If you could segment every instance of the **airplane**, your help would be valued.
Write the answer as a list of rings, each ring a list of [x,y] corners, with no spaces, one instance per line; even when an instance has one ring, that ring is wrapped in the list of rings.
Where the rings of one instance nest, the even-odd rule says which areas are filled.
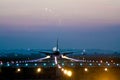
[[[56,63],[57,58],[63,59],[62,58],[66,59],[77,62],[85,62],[82,60],[80,60],[68,57],[66,55],[74,53],[72,52],[62,52],[64,53],[60,52],[59,48],[58,39],[57,39],[56,43],[56,47],[53,47],[53,48],[52,52],[42,52],[40,51],[38,52],[46,55],[46,57],[34,60],[30,60],[27,62],[39,62],[46,59],[50,58],[54,58],[55,60]]]
[[[56,47],[53,47],[53,48],[52,52],[38,52],[44,54],[51,57],[51,58],[58,57],[56,58],[61,58],[66,55],[74,53],[72,52],[63,52],[65,53],[60,52],[58,43],[58,39],[57,38]]]

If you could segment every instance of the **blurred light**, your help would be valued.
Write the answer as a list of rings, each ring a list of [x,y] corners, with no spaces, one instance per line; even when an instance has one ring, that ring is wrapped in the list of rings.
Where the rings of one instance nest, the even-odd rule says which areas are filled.
[[[92,63],[89,63],[90,66],[92,66]]]
[[[55,66],[54,62],[52,65]]]
[[[37,63],[33,64],[36,66],[37,66]]]
[[[6,63],[9,64],[9,62]]]
[[[64,63],[62,63],[62,66],[64,66]]]
[[[113,63],[113,60],[110,61]]]
[[[14,64],[14,61],[11,61],[12,64]]]
[[[104,61],[100,60],[100,64],[101,63]]]
[[[110,66],[109,62],[107,65]]]
[[[63,68],[61,69],[64,73],[64,74],[70,77],[72,76],[72,72],[64,69]]]
[[[57,57],[55,57],[55,64],[57,64]]]
[[[37,68],[37,71],[38,73],[41,72],[41,68]]]
[[[91,60],[88,62],[93,62]]]
[[[0,65],[3,65],[3,63],[4,62],[0,61]]]
[[[119,66],[119,64],[116,65]]]
[[[115,64],[114,62],[113,64]]]
[[[64,71],[63,67],[61,70]]]
[[[18,63],[18,61],[15,62]]]
[[[50,58],[50,56],[45,57],[48,58]]]
[[[80,63],[80,67],[81,66],[84,64]]]
[[[72,66],[75,64],[71,63],[71,67]]]
[[[7,62],[7,66],[10,66],[9,62],[8,64]]]
[[[17,72],[20,72],[22,70],[19,68],[18,67]]]
[[[64,70],[64,74],[67,74],[67,70]]]
[[[99,62],[98,66],[102,65],[100,64]]]
[[[103,70],[108,71],[108,69],[106,68]]]
[[[89,69],[85,68],[84,71],[87,72],[88,70]]]
[[[71,71],[67,71],[67,74],[70,78],[72,76],[72,72]]]
[[[46,66],[46,63],[42,64],[45,66]]]
[[[59,64],[58,66],[59,70],[61,67]]]
[[[16,64],[16,66],[19,66],[19,64]]]
[[[28,64],[25,64],[25,66],[28,66]]]
[[[108,61],[105,62],[108,63]]]

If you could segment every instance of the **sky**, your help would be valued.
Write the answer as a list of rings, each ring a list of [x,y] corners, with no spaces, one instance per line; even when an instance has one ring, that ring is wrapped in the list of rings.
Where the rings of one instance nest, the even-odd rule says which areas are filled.
[[[22,48],[47,49],[56,46],[56,40],[58,36],[59,38],[59,42],[60,48],[67,49],[71,48],[84,49],[105,49],[120,50],[120,0],[0,0],[0,49],[18,49]]]

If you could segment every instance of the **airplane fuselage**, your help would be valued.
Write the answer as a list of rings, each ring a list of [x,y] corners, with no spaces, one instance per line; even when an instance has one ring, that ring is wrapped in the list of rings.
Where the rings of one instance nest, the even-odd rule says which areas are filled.
[[[54,50],[53,55],[58,56],[60,55],[60,52],[59,51],[55,51]]]

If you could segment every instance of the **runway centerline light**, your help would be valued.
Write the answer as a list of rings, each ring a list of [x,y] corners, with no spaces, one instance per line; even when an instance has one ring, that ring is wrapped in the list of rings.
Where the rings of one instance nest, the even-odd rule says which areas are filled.
[[[85,68],[84,71],[87,72],[88,70],[89,69]]]
[[[37,71],[38,73],[41,72],[41,68],[37,68]]]
[[[72,72],[71,71],[67,71],[67,74],[70,78],[72,76]]]
[[[22,70],[19,68],[18,67],[17,72],[20,72]]]
[[[108,71],[107,67],[106,69],[105,67],[104,71]]]
[[[67,74],[67,70],[64,70],[64,74]]]
[[[63,67],[61,70],[64,71]]]

